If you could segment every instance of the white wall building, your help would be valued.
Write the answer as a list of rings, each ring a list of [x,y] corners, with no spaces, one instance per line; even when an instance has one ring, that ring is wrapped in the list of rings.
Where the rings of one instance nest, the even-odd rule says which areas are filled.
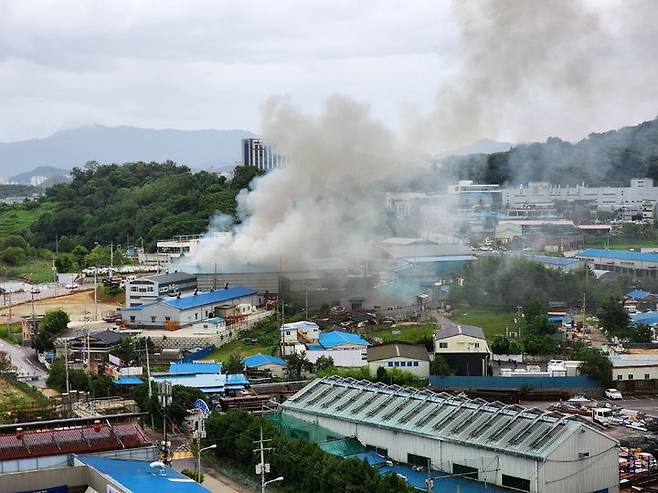
[[[139,278],[131,281],[126,284],[125,291],[126,298],[125,307],[132,307],[154,303],[168,297],[171,294],[175,295],[181,293],[192,291],[197,288],[197,280],[195,275],[190,274],[183,272],[173,272],[171,273]]]
[[[537,409],[433,392],[337,377],[330,377],[313,381],[281,405],[284,414],[313,423],[345,437],[354,437],[367,447],[371,447],[395,461],[424,466],[431,462],[432,468],[452,474],[469,475],[472,479],[521,491],[549,493],[619,492],[618,443],[581,418]]]
[[[645,201],[658,202],[658,187],[654,186],[653,180],[649,178],[632,178],[629,187],[588,187],[584,185],[568,186],[555,185],[545,182],[531,182],[526,185],[502,189],[502,204],[506,207],[515,207],[527,205],[553,203],[557,201],[564,201],[568,202],[579,201],[594,203],[601,210],[613,210],[632,205],[642,205]]]
[[[430,370],[430,362],[429,353],[424,345],[399,342],[392,342],[367,348],[367,356],[369,369],[372,376],[376,376],[378,369],[382,367],[387,370],[396,369],[409,372],[420,378],[428,378]]]

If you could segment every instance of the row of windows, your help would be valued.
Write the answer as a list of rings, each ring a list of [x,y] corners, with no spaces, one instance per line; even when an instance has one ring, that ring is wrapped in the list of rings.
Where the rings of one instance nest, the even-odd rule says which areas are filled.
[[[141,292],[139,293],[153,292],[154,290],[153,286],[143,287],[135,286],[131,286],[130,291],[133,292]]]
[[[448,348],[448,343],[444,342],[440,342],[439,344],[439,348]],[[479,348],[480,347],[480,343],[476,342],[477,343],[473,343],[473,345],[475,348]]]
[[[632,374],[628,374],[627,378],[628,380],[632,380],[634,379],[634,375]],[[644,378],[645,380],[649,380],[651,378],[650,375],[651,374],[644,374]],[[617,380],[623,380],[623,375],[619,374],[617,376]]]
[[[413,361],[404,362],[406,361],[397,362],[399,361],[391,362],[389,361],[387,364],[388,367],[403,367],[407,366],[408,367],[415,366],[415,367],[419,366],[419,362],[417,361]]]

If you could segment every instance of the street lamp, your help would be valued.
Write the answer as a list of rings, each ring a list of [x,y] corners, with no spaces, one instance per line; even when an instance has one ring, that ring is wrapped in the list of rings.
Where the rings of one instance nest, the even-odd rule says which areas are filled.
[[[282,476],[280,476],[276,478],[265,482],[262,486],[262,493],[265,493],[265,488],[268,484],[276,482],[281,481],[284,479]]]
[[[201,447],[198,451],[197,458],[197,482],[201,484],[201,453],[207,450],[217,448],[217,444],[212,444],[212,445],[202,448]]]

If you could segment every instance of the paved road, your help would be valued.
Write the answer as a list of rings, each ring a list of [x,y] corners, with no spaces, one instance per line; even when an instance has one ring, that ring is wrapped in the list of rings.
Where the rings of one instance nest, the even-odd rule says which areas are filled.
[[[48,373],[40,367],[36,361],[36,354],[33,348],[17,346],[0,339],[0,350],[8,353],[11,358],[12,362],[17,368],[19,376],[23,376],[27,375],[32,376],[37,375],[39,380],[24,380],[28,383],[42,388],[46,386],[45,381]]]
[[[238,483],[217,471],[206,466],[201,468],[205,475],[203,485],[212,492],[217,493],[252,493],[255,491]],[[184,469],[195,470],[195,459],[183,459],[179,460],[173,461],[172,466],[175,470],[180,471]]]

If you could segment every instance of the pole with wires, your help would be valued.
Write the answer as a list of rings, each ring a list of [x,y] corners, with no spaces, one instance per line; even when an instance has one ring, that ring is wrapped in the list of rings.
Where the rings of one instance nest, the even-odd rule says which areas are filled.
[[[163,410],[164,419],[163,422],[163,450],[164,458],[163,462],[168,465],[170,464],[169,450],[170,446],[167,433],[168,409],[172,402],[172,383],[169,381],[158,382],[158,389],[159,393],[158,398],[160,406]]]

